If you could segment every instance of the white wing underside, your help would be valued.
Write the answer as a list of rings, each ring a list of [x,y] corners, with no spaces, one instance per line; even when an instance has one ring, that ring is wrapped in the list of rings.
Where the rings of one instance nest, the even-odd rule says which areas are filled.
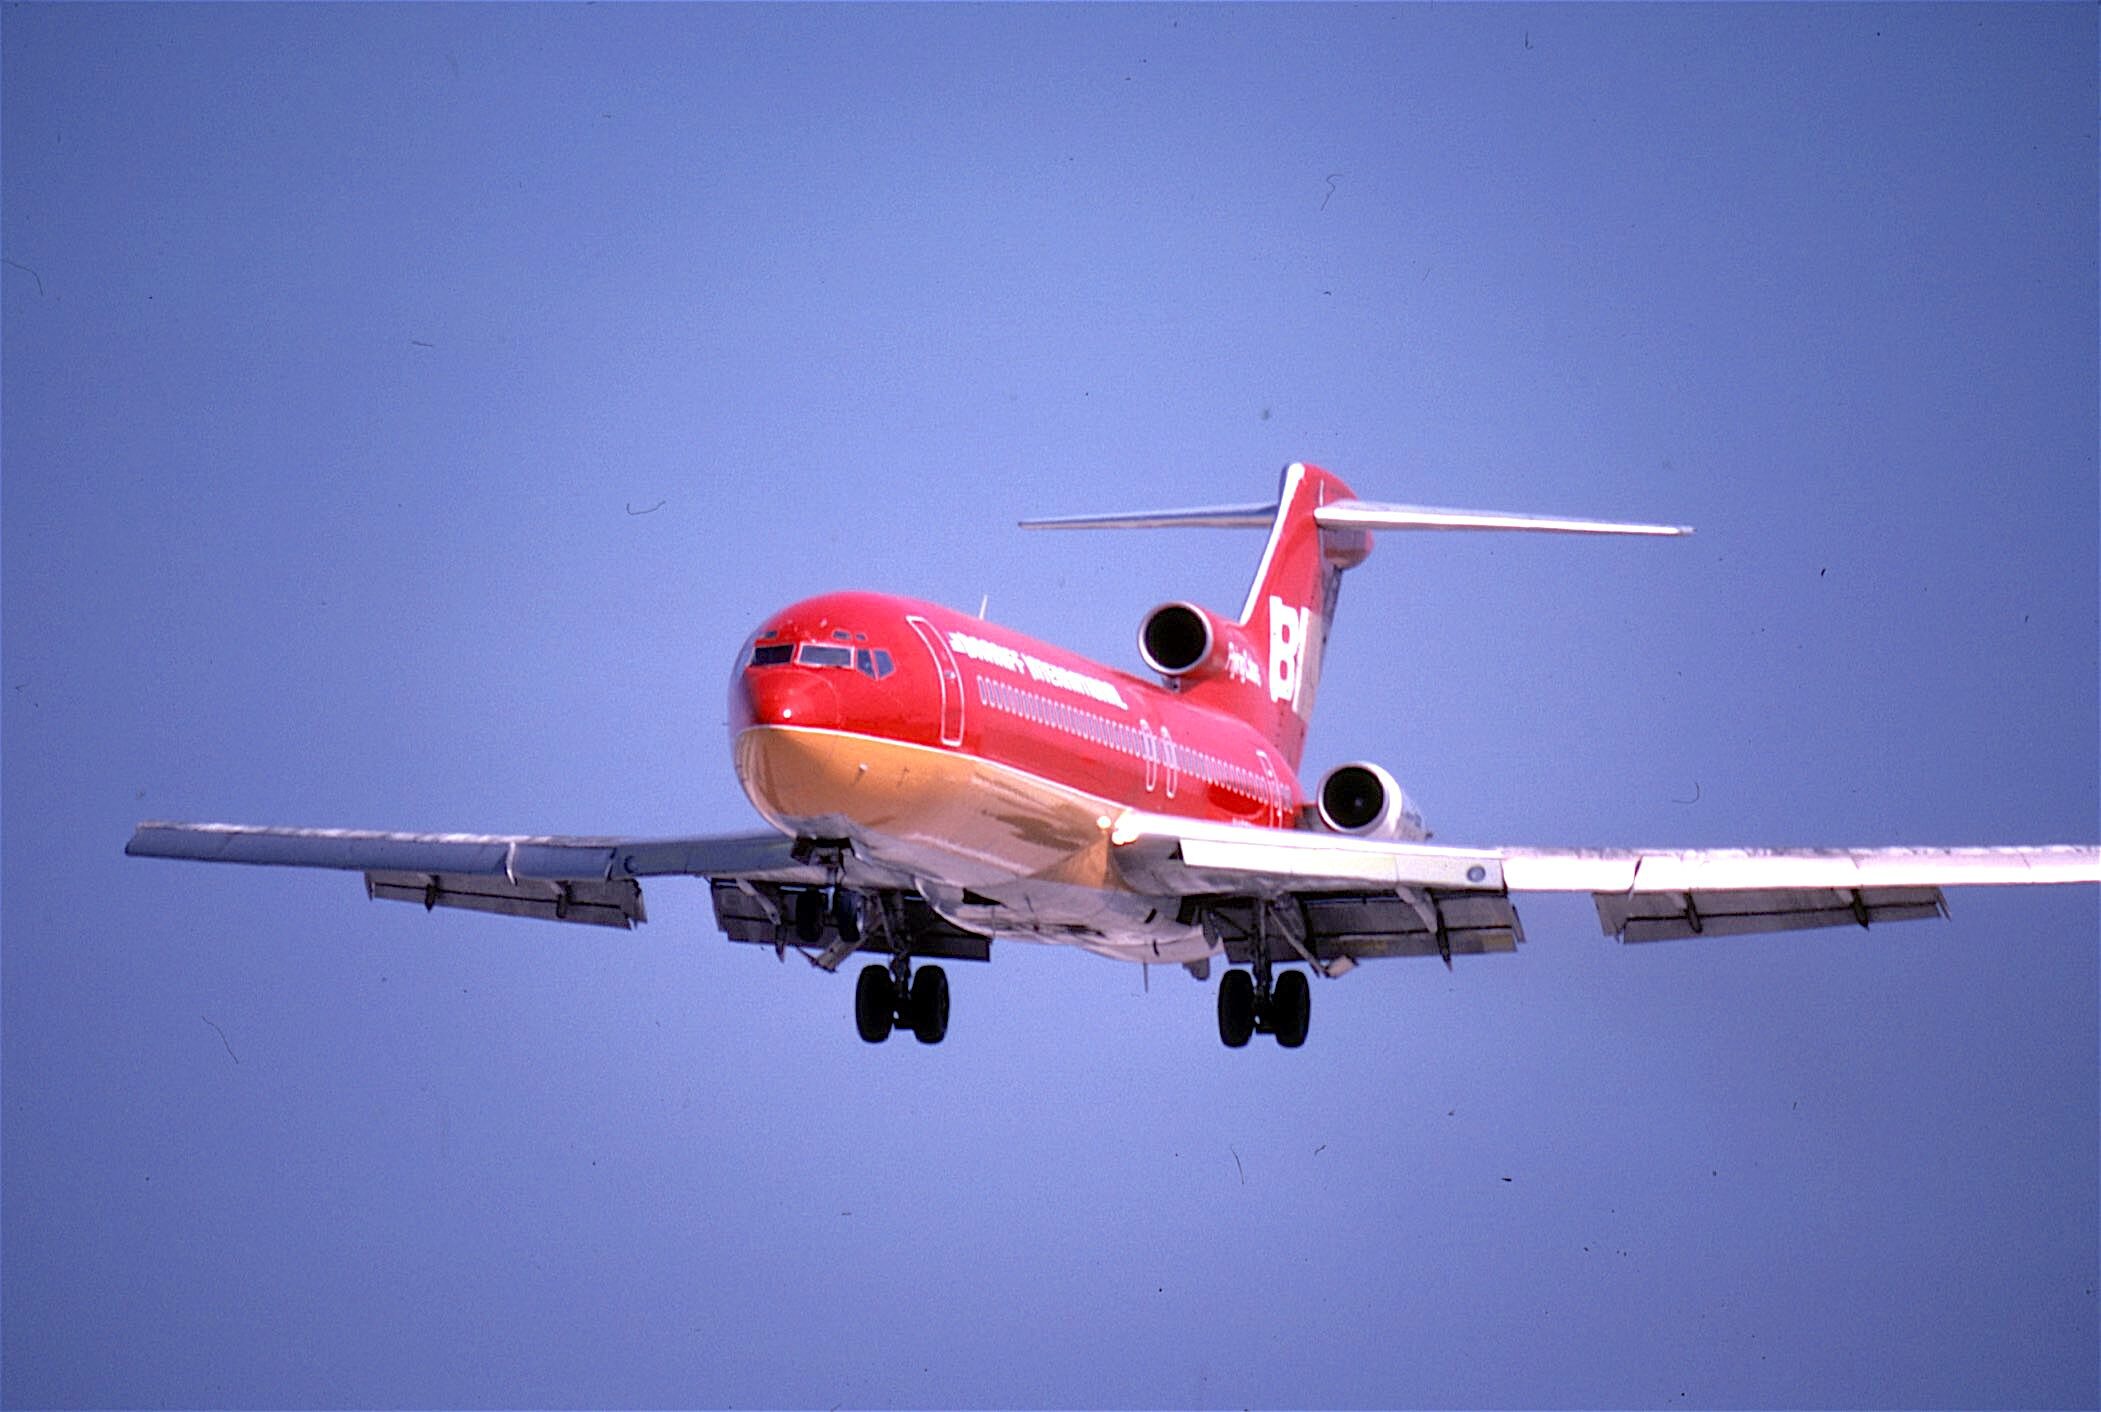
[[[2084,846],[1942,848],[1629,850],[1449,847],[1212,823],[1129,810],[1114,823],[1110,837],[1117,869],[1130,888],[1155,897],[1196,899],[1228,953],[1239,959],[1275,925],[1276,942],[1322,965],[1378,956],[1471,954],[1512,950],[1524,936],[1509,895],[1522,892],[1591,893],[1604,931],[1631,942],[1932,918],[1944,912],[1944,886],[2101,882],[2101,849]],[[769,833],[662,838],[439,834],[150,822],[139,826],[125,851],[135,856],[362,871],[370,897],[624,928],[645,921],[639,878],[685,875],[712,879],[718,918],[737,940],[766,940],[780,935],[779,887],[824,888],[835,876],[781,835]],[[907,880],[863,875],[850,859],[845,882],[893,887]],[[969,951],[965,937],[944,935],[942,945]]]
[[[368,897],[624,928],[646,921],[638,878],[681,875],[796,883],[823,883],[825,871],[796,857],[792,840],[776,833],[659,838],[439,834],[185,823],[140,823],[125,851],[134,856],[345,870],[365,873]]]
[[[1591,893],[1604,931],[1628,942],[1765,932],[1932,917],[1945,912],[1941,888],[1953,886],[2101,882],[2101,849],[2085,846],[1829,849],[1637,849],[1459,848],[1200,822],[1133,811],[1117,821],[1111,836],[1119,869],[1134,888],[1166,895],[1322,899],[1353,898],[1363,906],[1398,897],[1416,913],[1423,930],[1510,932],[1480,949],[1505,949],[1522,937],[1512,912],[1482,914],[1482,902],[1520,892]]]

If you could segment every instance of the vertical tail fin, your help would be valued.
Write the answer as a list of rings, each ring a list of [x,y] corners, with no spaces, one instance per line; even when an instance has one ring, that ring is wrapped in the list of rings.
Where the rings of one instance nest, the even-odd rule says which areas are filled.
[[[1284,469],[1277,500],[1260,504],[1025,520],[1026,528],[1156,528],[1160,527],[1269,528],[1270,534],[1237,624],[1218,623],[1220,635],[1238,640],[1218,651],[1230,669],[1181,677],[1180,690],[1246,720],[1271,740],[1291,769],[1299,767],[1343,570],[1362,562],[1370,550],[1370,534],[1355,525],[1324,526],[1316,516],[1323,506],[1358,503],[1341,479],[1315,466],[1295,462]],[[1189,614],[1200,611],[1188,605],[1172,605]],[[1193,662],[1164,670],[1186,670]]]
[[[1370,536],[1360,528],[1324,528],[1315,515],[1322,505],[1355,500],[1350,490],[1338,477],[1315,466],[1295,462],[1285,468],[1269,537],[1238,621],[1261,660],[1266,660],[1267,705],[1255,723],[1274,741],[1295,771],[1300,761],[1306,732],[1313,711],[1329,630],[1335,612],[1342,572],[1361,563],[1370,551]]]

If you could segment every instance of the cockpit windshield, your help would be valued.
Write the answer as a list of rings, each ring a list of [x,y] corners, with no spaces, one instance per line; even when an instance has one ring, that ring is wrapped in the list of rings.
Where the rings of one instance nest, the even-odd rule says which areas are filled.
[[[886,649],[857,648],[839,644],[805,641],[798,643],[770,642],[760,643],[753,648],[748,665],[755,668],[782,665],[792,661],[797,665],[816,668],[852,668],[876,680],[888,677],[896,668]]]

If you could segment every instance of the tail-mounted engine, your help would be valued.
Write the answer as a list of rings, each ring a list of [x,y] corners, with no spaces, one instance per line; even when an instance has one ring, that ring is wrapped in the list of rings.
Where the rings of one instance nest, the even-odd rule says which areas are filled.
[[[1352,762],[1332,768],[1320,781],[1316,802],[1321,825],[1331,832],[1417,843],[1430,837],[1419,812],[1389,772],[1374,763]]]
[[[1169,602],[1153,609],[1143,620],[1139,634],[1140,655],[1148,667],[1175,684],[1212,678],[1232,679],[1260,688],[1264,679],[1259,660],[1239,625],[1216,618],[1204,609],[1186,602]]]

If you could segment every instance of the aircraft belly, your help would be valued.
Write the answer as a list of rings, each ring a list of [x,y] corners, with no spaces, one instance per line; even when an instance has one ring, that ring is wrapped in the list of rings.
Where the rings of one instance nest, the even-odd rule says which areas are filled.
[[[1193,962],[1217,955],[1220,949],[1205,936],[1202,926],[1179,923],[1172,900],[1150,899],[1125,891],[1108,891],[1055,882],[1020,880],[983,892],[933,884],[923,888],[935,910],[955,925],[1009,939],[1078,947],[1111,959],[1160,964]]]
[[[869,858],[969,888],[1038,876],[1094,888],[1120,887],[1109,861],[1105,819],[1113,806],[963,753],[843,731],[759,725],[736,739],[736,770],[755,806],[775,826],[800,836],[849,838]]]
[[[1122,807],[1006,766],[959,752],[839,730],[755,725],[737,736],[736,771],[755,807],[776,827],[798,836],[851,839],[857,857],[913,875],[934,908],[959,926],[1004,936],[1077,946],[1120,959],[1167,962],[1199,960],[1215,952],[1199,928],[1175,921],[1173,904],[1131,893],[1110,862],[1107,821]]]

